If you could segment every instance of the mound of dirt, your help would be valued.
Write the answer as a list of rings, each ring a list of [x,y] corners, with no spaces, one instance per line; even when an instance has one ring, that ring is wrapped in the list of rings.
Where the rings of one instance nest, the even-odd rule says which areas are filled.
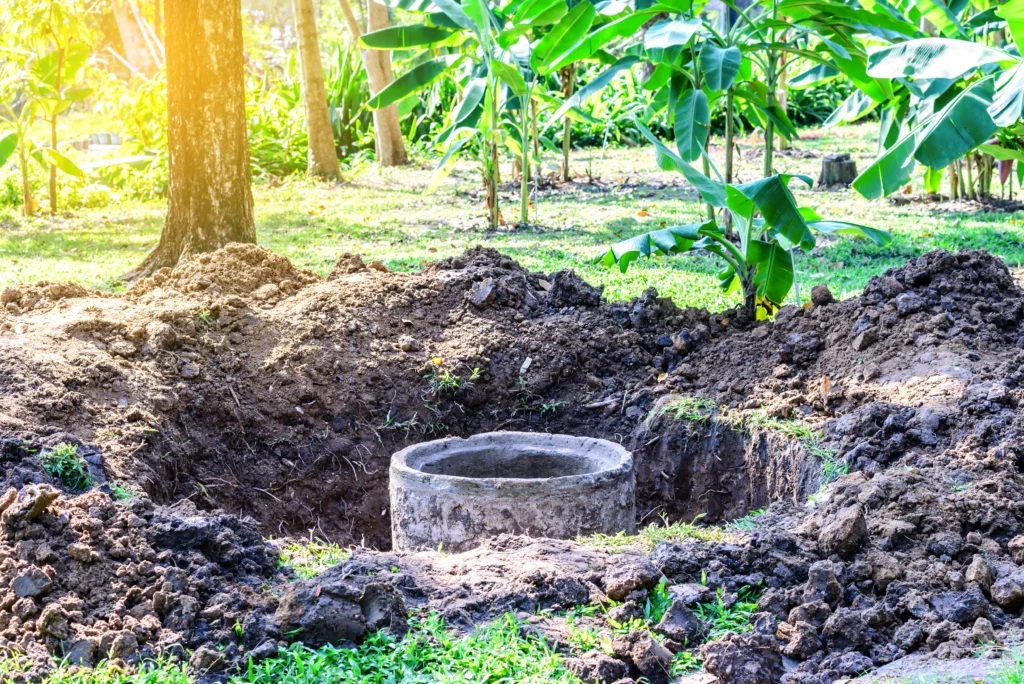
[[[32,285],[23,285],[6,287],[0,295],[0,305],[9,314],[14,315],[38,309],[47,310],[53,307],[56,302],[66,299],[91,296],[102,297],[101,293],[93,292],[75,283],[53,283],[46,281],[40,281]]]
[[[273,288],[291,294],[304,286],[319,281],[318,277],[310,271],[296,269],[287,258],[276,254],[262,247],[250,244],[232,243],[217,252],[216,256],[206,253],[188,256],[172,269],[166,268],[160,269],[152,275],[132,284],[128,291],[129,296],[138,296],[152,292],[158,288],[184,293],[203,292],[219,295],[227,294],[250,295],[265,299],[275,294]]]
[[[784,307],[770,323],[753,320],[745,311],[682,310],[652,289],[630,302],[609,302],[572,272],[531,273],[497,251],[478,248],[410,274],[391,273],[347,254],[325,281],[296,270],[286,260],[251,246],[231,246],[138,284],[125,296],[71,298],[56,308],[18,306],[0,311],[0,430],[21,440],[3,452],[0,491],[14,488],[21,509],[59,483],[43,473],[39,455],[66,443],[76,445],[98,480],[119,479],[147,492],[131,505],[67,492],[19,528],[27,537],[0,539],[0,619],[7,648],[56,652],[86,638],[100,657],[113,653],[114,632],[131,632],[142,656],[177,644],[197,650],[197,668],[217,670],[276,652],[300,626],[309,643],[357,640],[370,629],[401,630],[408,607],[429,607],[464,626],[509,611],[527,613],[609,597],[623,604],[613,619],[623,625],[663,576],[676,597],[660,643],[635,635],[616,641],[615,657],[631,676],[658,681],[665,649],[698,642],[708,627],[690,614],[710,588],[732,603],[751,586],[761,593],[754,631],[705,648],[708,667],[723,682],[741,682],[727,664],[747,661],[766,677],[824,684],[925,649],[936,657],[958,657],[982,638],[1018,629],[1024,600],[1024,526],[1020,470],[1024,462],[1024,297],[1001,262],[984,252],[932,252],[872,280],[861,296],[838,302],[819,286],[809,308]],[[641,519],[725,521],[763,507],[753,530],[720,542],[662,543],[627,562],[611,553],[566,542],[495,541],[470,555],[359,553],[327,578],[256,596],[253,586],[283,581],[261,536],[314,535],[380,549],[390,547],[386,466],[392,453],[415,441],[505,429],[558,432],[615,439],[635,453]],[[20,605],[13,582],[34,567],[53,587]],[[68,602],[86,576],[113,608]],[[564,618],[531,621],[570,653]],[[580,671],[622,671],[589,655]],[[47,632],[52,616],[66,620],[73,638]],[[182,589],[166,578],[173,568],[190,568]],[[175,612],[184,604],[197,617],[183,625]],[[129,580],[117,574],[118,563],[138,566]],[[368,582],[359,568],[388,567]],[[229,634],[236,619],[242,626],[242,644]],[[593,617],[595,629],[611,630],[605,618]],[[829,490],[818,489],[847,470]]]

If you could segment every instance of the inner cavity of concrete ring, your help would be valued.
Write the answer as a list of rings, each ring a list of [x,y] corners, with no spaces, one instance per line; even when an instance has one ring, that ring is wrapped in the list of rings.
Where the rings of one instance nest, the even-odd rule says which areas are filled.
[[[393,549],[397,551],[438,550],[458,552],[474,548],[487,539],[506,533],[561,539],[596,533],[632,533],[636,531],[635,478],[632,455],[618,444],[594,438],[519,432],[493,432],[466,438],[450,438],[411,446],[393,455],[390,470],[390,491]]]

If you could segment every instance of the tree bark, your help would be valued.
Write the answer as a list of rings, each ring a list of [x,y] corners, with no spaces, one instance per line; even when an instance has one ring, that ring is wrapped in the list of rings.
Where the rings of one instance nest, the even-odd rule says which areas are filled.
[[[298,39],[302,78],[302,90],[306,107],[308,139],[308,171],[309,175],[331,178],[339,178],[340,170],[328,106],[318,40],[316,22],[312,0],[293,0],[293,9]]]
[[[155,60],[147,45],[143,30],[139,25],[129,4],[129,0],[114,0],[112,4],[113,12],[120,36],[124,53],[124,58],[134,69],[143,74],[149,76],[156,72],[158,65]]]
[[[373,111],[375,147],[377,161],[380,166],[402,166],[409,162],[401,131],[397,106],[391,105]],[[370,85],[371,95],[375,95],[393,81],[393,73],[391,69],[390,51],[359,48]],[[367,31],[374,31],[388,27],[389,23],[387,6],[373,0],[367,0]],[[348,0],[339,0],[345,19],[354,42],[358,43],[362,31]]]
[[[170,0],[165,7],[169,170],[168,213],[158,246],[139,267],[124,277],[129,279],[144,276],[164,267],[170,267],[191,254],[214,251],[232,242],[256,243],[251,187],[250,156],[246,128],[241,0]]]

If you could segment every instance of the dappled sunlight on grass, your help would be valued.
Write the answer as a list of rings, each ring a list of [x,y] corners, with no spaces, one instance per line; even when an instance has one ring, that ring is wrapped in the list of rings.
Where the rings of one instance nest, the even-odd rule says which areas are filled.
[[[463,162],[435,194],[423,197],[433,166],[428,160],[404,168],[380,170],[367,166],[349,174],[345,184],[326,184],[293,177],[277,187],[254,186],[258,240],[265,246],[324,276],[342,252],[357,252],[397,270],[414,270],[479,244],[500,249],[530,269],[547,272],[572,268],[612,299],[633,297],[652,286],[681,305],[719,310],[739,304],[738,296],[724,294],[717,286],[718,260],[706,254],[694,254],[637,261],[625,275],[590,263],[612,242],[658,228],[700,221],[702,208],[676,175],[657,169],[650,147],[576,151],[573,166],[579,176],[572,185],[542,190],[534,201],[533,225],[518,229],[516,194],[503,192],[501,206],[508,225],[491,232],[486,227],[478,170],[470,162]],[[1013,267],[1024,263],[1024,213],[1005,214],[949,211],[949,205],[909,204],[898,206],[887,200],[868,202],[852,191],[813,192],[795,180],[791,185],[799,203],[822,214],[892,231],[894,242],[884,249],[859,239],[821,237],[813,254],[798,256],[798,275],[804,299],[814,284],[826,282],[839,297],[856,294],[870,278],[931,249],[984,248],[1000,256]],[[72,216],[25,221],[14,213],[0,214],[0,285],[41,280],[72,280],[101,289],[114,289],[117,276],[141,261],[158,240],[165,209],[162,203],[134,204],[82,211]],[[876,125],[869,123],[840,129],[805,129],[795,148],[816,156],[778,156],[777,171],[816,176],[824,153],[850,151],[862,169],[876,152]],[[759,176],[758,139],[751,137],[742,141],[745,159],[736,167],[741,182]],[[718,139],[711,146],[712,157],[720,164],[722,150]]]

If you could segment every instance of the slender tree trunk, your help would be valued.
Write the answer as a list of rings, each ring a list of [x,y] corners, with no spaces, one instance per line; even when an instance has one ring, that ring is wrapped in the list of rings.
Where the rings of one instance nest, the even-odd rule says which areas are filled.
[[[153,29],[155,34],[159,39],[163,40],[163,19],[162,4],[161,0],[154,0],[154,16]]]
[[[56,214],[57,210],[57,171],[56,164],[51,161],[49,165],[49,201],[51,214]],[[57,53],[57,66],[55,78],[55,89],[57,98],[61,98],[63,65],[64,59],[64,47],[59,47]],[[50,120],[51,134],[51,147],[56,153],[58,144],[57,127],[57,115],[53,115]]]
[[[569,117],[565,115],[563,125],[563,133],[562,150],[563,154],[562,175],[563,182],[568,182],[570,178],[569,158],[571,149],[571,121]],[[568,100],[573,94],[575,83],[576,64],[574,63],[563,68],[562,72],[563,76],[563,90],[565,100]]]
[[[23,206],[22,213],[24,217],[30,217],[34,215],[33,202],[29,177],[28,166],[29,158],[24,144],[18,144],[20,168],[22,179]]]
[[[520,227],[524,227],[529,224],[529,202],[530,196],[529,187],[530,175],[529,152],[529,116],[530,98],[529,95],[520,98],[521,116],[521,129],[520,133],[521,151],[521,175],[520,182],[521,202]]]
[[[390,106],[373,111],[376,156],[379,166],[400,166],[408,163],[408,157],[402,136],[397,105]],[[394,80],[391,65],[390,51],[382,50],[359,49],[365,67],[372,95],[377,94]],[[386,28],[389,24],[387,6],[373,0],[367,0],[367,30],[372,31]],[[362,32],[358,21],[348,0],[338,0],[354,43],[358,45]]]
[[[320,177],[335,178],[340,177],[340,172],[327,100],[313,4],[313,0],[293,0],[293,9],[298,40],[302,77],[302,90],[306,107],[308,139],[308,174]]]
[[[159,268],[174,266],[184,256],[216,250],[231,242],[256,243],[251,187],[250,156],[246,130],[241,0],[174,0],[166,5],[166,31],[169,176],[169,196],[167,218],[157,248],[127,278],[146,276]]]

